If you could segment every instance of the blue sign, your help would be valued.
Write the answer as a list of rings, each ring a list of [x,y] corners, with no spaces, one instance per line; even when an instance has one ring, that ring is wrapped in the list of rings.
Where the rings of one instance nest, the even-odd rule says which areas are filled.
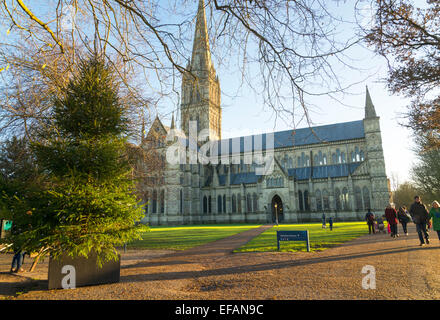
[[[4,231],[9,231],[11,229],[12,225],[12,221],[5,221],[4,224]]]
[[[305,241],[307,246],[307,252],[311,252],[310,251],[309,233],[307,229],[306,231],[277,231],[277,244],[278,252],[280,249],[280,241]]]

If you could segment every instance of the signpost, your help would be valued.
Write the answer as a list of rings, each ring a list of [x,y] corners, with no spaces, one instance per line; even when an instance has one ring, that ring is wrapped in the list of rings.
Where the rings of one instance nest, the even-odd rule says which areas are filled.
[[[4,219],[0,219],[0,238],[4,238],[11,230],[12,225],[12,221],[8,220],[10,221]]]
[[[277,244],[278,252],[280,249],[280,241],[305,241],[307,246],[307,252],[310,252],[310,247],[309,234],[308,230],[304,231],[277,231]]]

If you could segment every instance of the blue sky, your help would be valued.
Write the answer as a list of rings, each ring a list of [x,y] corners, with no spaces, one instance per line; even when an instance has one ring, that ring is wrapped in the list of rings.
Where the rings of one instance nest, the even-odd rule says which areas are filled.
[[[410,178],[410,169],[415,159],[415,155],[412,150],[413,144],[410,130],[398,124],[404,122],[403,115],[410,100],[390,94],[386,87],[387,65],[385,58],[375,55],[371,48],[357,46],[346,53],[359,69],[358,71],[340,68],[339,79],[346,83],[360,83],[350,88],[345,94],[337,97],[339,102],[327,96],[323,96],[312,100],[315,106],[311,110],[311,118],[314,125],[329,124],[364,119],[365,89],[367,85],[380,120],[386,169],[388,177],[396,176],[400,184]],[[224,65],[219,69],[219,64],[213,55],[214,64],[220,80],[222,94],[222,137],[226,138],[258,133],[286,130],[292,128],[292,124],[276,118],[272,110],[265,106],[261,97],[245,86],[237,91],[240,84],[239,78],[234,67],[228,68]],[[339,1],[328,5],[331,11],[340,14],[344,19],[354,21],[353,1],[349,1],[345,3]],[[352,35],[353,30],[348,23],[341,31],[341,36],[348,37]],[[362,23],[369,23],[368,10],[365,10],[366,16]],[[306,127],[307,123],[303,122],[297,123],[297,128]],[[334,65],[336,70],[341,66]],[[193,8],[196,12],[196,3]],[[164,121],[166,125],[169,119]]]
[[[358,83],[343,95],[337,96],[339,102],[327,96],[323,96],[309,100],[315,105],[310,110],[311,119],[314,125],[319,125],[358,120],[364,117],[365,88],[367,84],[380,121],[386,167],[388,176],[396,175],[400,183],[410,178],[409,173],[412,164],[415,160],[415,156],[411,149],[413,145],[411,137],[411,131],[399,125],[402,116],[410,100],[389,94],[384,80],[387,74],[387,65],[385,59],[374,54],[372,50],[358,45],[346,52],[358,70],[345,69],[338,65],[333,65],[340,79],[344,84]],[[271,109],[264,105],[262,97],[258,95],[245,85],[240,90],[240,78],[234,65],[221,65],[213,54],[214,65],[219,76],[222,93],[222,137],[226,138],[258,133],[293,129],[292,121],[283,121],[277,118]],[[330,11],[346,20],[354,22],[354,1],[336,1],[326,1]],[[164,124],[169,126],[172,111],[177,109],[177,100],[163,99],[158,106]],[[184,19],[196,14],[198,0],[194,0],[184,4]],[[338,31],[342,38],[352,37],[355,24],[346,23]],[[31,4],[38,14],[50,9],[42,5],[45,1],[40,1]],[[174,0],[161,0],[159,4],[166,9]],[[308,126],[305,122],[298,122],[299,117],[295,117],[296,128]],[[168,22],[178,18],[167,15],[163,20]],[[368,23],[370,15],[366,9],[364,23]],[[187,37],[192,39],[194,30],[190,30]],[[363,4],[369,1],[361,1],[360,7],[369,8]],[[256,66],[253,71],[258,77],[258,70]],[[192,48],[192,43],[188,43],[188,48]],[[211,43],[214,52],[216,47]],[[179,83],[176,88],[181,88]]]

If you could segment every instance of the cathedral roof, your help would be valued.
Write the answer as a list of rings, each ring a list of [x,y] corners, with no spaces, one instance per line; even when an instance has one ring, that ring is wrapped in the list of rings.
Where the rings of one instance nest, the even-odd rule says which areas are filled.
[[[294,130],[289,130],[274,132],[274,149],[289,147],[308,145],[323,143],[328,142],[333,142],[356,139],[360,139],[365,137],[363,122],[363,120],[355,121],[319,126],[303,128]],[[259,135],[233,138],[220,140],[215,142],[218,146],[218,154],[221,154],[222,145],[229,143],[229,154],[234,147],[240,145],[240,152],[248,152],[261,149],[266,151],[266,139],[269,134],[262,134],[261,147],[257,146]],[[250,142],[245,145],[245,141],[252,141]]]

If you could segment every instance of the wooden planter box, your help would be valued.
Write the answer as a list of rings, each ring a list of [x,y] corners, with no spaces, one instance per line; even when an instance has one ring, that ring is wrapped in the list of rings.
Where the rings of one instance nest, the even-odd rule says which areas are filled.
[[[103,284],[115,283],[120,281],[120,257],[119,255],[117,261],[112,260],[104,263],[101,268],[98,267],[96,254],[91,253],[87,259],[83,257],[72,258],[68,256],[62,256],[55,260],[51,256],[49,260],[48,279],[48,289],[63,289],[63,284],[67,283],[65,277],[70,277],[70,284],[74,277],[75,287],[89,286]]]

